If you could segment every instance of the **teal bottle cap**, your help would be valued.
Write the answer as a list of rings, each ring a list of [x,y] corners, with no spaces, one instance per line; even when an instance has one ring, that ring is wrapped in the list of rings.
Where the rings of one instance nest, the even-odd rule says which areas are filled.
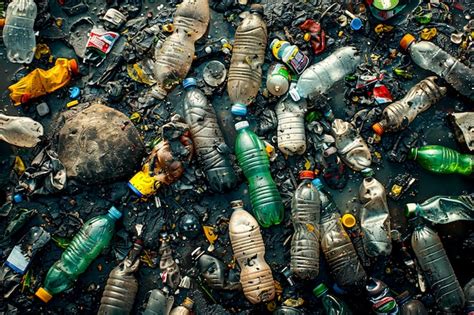
[[[189,87],[192,87],[197,85],[197,80],[194,78],[191,77],[189,78],[184,79],[182,84],[185,89]]]
[[[320,297],[325,294],[328,290],[324,283],[320,283],[320,284],[316,286],[313,290],[313,294],[317,297]]]
[[[245,105],[238,103],[237,103],[233,105],[231,109],[232,114],[238,116],[246,116],[247,112],[247,108]]]
[[[235,124],[235,129],[238,131],[242,129],[248,128],[249,126],[249,125],[248,121],[240,121]]]
[[[317,178],[313,180],[312,183],[315,187],[319,188],[323,187],[323,184],[319,178]]]
[[[405,209],[405,215],[406,217],[410,217],[416,214],[417,209],[418,207],[416,203],[407,203]]]
[[[120,219],[122,216],[122,214],[118,209],[113,206],[109,209],[108,213],[116,220]]]

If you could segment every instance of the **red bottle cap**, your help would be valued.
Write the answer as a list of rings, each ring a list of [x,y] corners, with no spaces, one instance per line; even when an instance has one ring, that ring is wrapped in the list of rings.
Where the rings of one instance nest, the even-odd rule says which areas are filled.
[[[311,179],[311,180],[315,178],[315,175],[313,171],[309,170],[302,170],[304,171],[300,171],[299,175],[300,179]]]

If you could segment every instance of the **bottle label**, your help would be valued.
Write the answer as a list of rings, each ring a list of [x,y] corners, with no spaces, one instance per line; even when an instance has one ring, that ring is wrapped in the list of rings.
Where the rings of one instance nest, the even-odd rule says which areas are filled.
[[[300,74],[305,70],[309,63],[309,58],[304,54],[296,47],[294,47],[294,48],[289,56],[285,61],[295,72],[295,73]]]
[[[20,274],[24,274],[30,262],[30,258],[22,253],[20,246],[16,245],[11,252],[6,261],[5,264],[9,267],[16,272]]]
[[[285,78],[285,79],[289,81],[291,80],[290,75],[287,68],[284,65],[280,64],[276,64],[272,71],[270,75],[271,77],[276,76],[281,76]]]
[[[100,30],[93,30],[90,32],[88,41],[85,48],[93,48],[105,55],[109,53],[112,48],[114,44],[120,36],[117,32],[103,32],[99,29]]]

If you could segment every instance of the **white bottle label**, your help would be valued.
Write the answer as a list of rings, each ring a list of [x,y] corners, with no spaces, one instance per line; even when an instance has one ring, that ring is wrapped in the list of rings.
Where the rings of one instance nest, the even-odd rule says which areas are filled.
[[[8,266],[16,272],[20,274],[23,274],[26,270],[30,262],[29,258],[24,255],[23,254],[21,250],[20,246],[16,245],[13,249],[7,259],[5,263]]]

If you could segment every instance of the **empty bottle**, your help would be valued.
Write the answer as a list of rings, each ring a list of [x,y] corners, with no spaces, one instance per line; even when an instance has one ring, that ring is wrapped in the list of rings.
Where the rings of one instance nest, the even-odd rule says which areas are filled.
[[[174,297],[168,293],[163,290],[155,289],[150,291],[149,297],[147,301],[145,311],[144,309],[143,315],[169,315],[174,302]]]
[[[361,61],[361,58],[356,48],[352,46],[341,48],[322,61],[309,67],[303,72],[299,78],[295,88],[290,90],[290,95],[296,102],[301,98],[313,97],[326,92],[337,82],[342,79],[347,75],[354,72]]]
[[[371,176],[364,179],[359,189],[359,198],[363,205],[360,211],[360,222],[362,234],[362,239],[365,251],[368,256],[373,257],[380,256],[378,255],[386,256],[390,255],[392,248],[390,232],[390,215],[387,203],[385,189],[381,183]]]
[[[362,263],[363,267],[370,267],[370,261],[368,256],[365,251],[363,240],[363,234],[357,221],[354,215],[349,213],[345,213],[341,218],[341,222],[345,228],[350,237],[356,251]]]
[[[389,287],[385,283],[380,280],[374,278],[370,278],[366,286],[367,293],[369,300],[372,304],[372,309],[376,314],[385,315],[399,315],[399,308],[397,303],[395,299],[391,294]]]
[[[436,224],[445,224],[461,220],[474,221],[474,194],[469,195],[453,196],[435,196],[428,199],[421,204],[415,203],[410,203],[406,204],[406,210],[405,212],[406,216],[410,216],[415,215]]]
[[[441,311],[448,312],[454,312],[461,309],[464,304],[464,295],[459,283],[439,237],[432,229],[424,225],[418,225],[415,229],[411,237],[411,244],[419,264],[427,282],[431,287],[431,291],[435,298],[436,304]]]
[[[210,13],[208,0],[184,0],[177,8],[173,19],[174,30],[172,34],[165,40],[161,46],[156,48],[154,72],[157,83],[153,88],[152,95],[159,99],[164,99],[170,90],[172,90],[181,80],[185,78],[189,71],[195,54],[195,42],[201,38],[206,32],[210,18]]]
[[[138,270],[140,262],[140,255],[142,248],[142,242],[138,239],[134,244],[127,257],[116,267],[110,273],[102,296],[101,303],[98,311],[98,315],[126,315],[131,313],[132,311],[136,295],[138,291],[138,282],[134,274]]]
[[[306,100],[301,100],[298,102],[293,101],[290,97],[285,97],[275,106],[275,111],[278,118],[278,130],[277,128],[278,145],[279,149],[286,155],[295,155],[293,154],[302,155],[306,150],[306,144],[305,123],[304,119],[307,108]]]
[[[474,278],[473,278],[465,285],[464,289],[464,293],[466,301],[465,306],[465,311],[467,315],[474,315]]]
[[[225,143],[221,130],[218,124],[217,117],[213,107],[208,101],[203,92],[196,88],[196,80],[193,78],[184,79],[183,85],[186,90],[184,101],[184,118],[190,129],[196,153],[205,173],[206,177],[210,184],[211,189],[217,192],[221,192],[233,188],[237,183],[237,177],[228,155],[230,150]]]
[[[424,41],[416,42],[415,37],[410,34],[406,34],[402,39],[400,43],[401,47],[409,52],[411,57],[415,64],[422,68],[433,72],[444,79],[456,90],[463,95],[469,97],[471,100],[474,99],[474,70],[465,65],[433,43],[428,41]]]
[[[269,68],[267,76],[266,86],[268,90],[272,95],[277,96],[282,96],[288,92],[291,79],[287,68],[282,64],[276,63],[278,64],[274,64]]]
[[[3,39],[7,52],[7,56],[10,62],[15,63],[24,63],[29,64],[33,59],[36,46],[36,42],[34,29],[34,25],[37,14],[37,6],[33,0],[14,0],[7,6],[5,24],[3,28]]]
[[[199,247],[191,253],[193,261],[197,262],[197,266],[206,283],[210,288],[217,289],[223,289],[225,284],[225,267],[224,263],[220,260],[212,256],[207,254]]]
[[[230,219],[229,226],[229,234],[234,256],[241,269],[240,280],[244,294],[249,301],[253,304],[264,302],[268,302],[274,299],[275,295],[275,287],[272,272],[265,260],[265,247],[258,223],[251,214],[243,209],[243,202],[240,200],[230,202],[234,211]]]
[[[87,221],[80,230],[74,237],[69,245],[63,253],[60,258],[49,270],[44,281],[43,286],[36,291],[35,295],[47,304],[53,295],[60,293],[72,287],[75,281],[88,267],[105,248],[109,246],[111,240],[114,232],[115,221],[121,218],[122,213],[114,207],[111,207],[106,215],[97,216]]]
[[[306,69],[309,63],[309,58],[295,45],[291,45],[289,42],[277,39],[275,39],[271,42],[270,47],[275,58],[282,61],[295,73],[299,75]]]
[[[425,169],[435,173],[444,174],[449,174],[456,173],[464,175],[469,175],[472,173],[474,166],[474,155],[462,154],[452,149],[438,145],[430,145],[417,148],[411,148],[408,158],[416,161]]]
[[[319,193],[317,189],[311,182],[314,178],[314,171],[301,171],[300,174],[301,183],[296,190],[293,196],[291,206],[291,214],[294,231],[291,243],[291,271],[297,276],[302,279],[311,279],[316,277],[319,272],[319,240],[320,234],[319,230],[320,212],[320,204]]]
[[[179,268],[172,256],[172,251],[168,240],[163,238],[159,252],[161,256],[159,264],[160,270],[162,274],[162,277],[167,285],[173,289],[176,289],[180,283],[181,277]]]
[[[403,293],[398,296],[397,297],[397,303],[399,306],[400,311],[399,315],[428,315],[428,312],[425,307],[423,303],[420,301],[412,298],[408,292],[409,291],[404,291]]]
[[[238,162],[243,172],[249,183],[249,191],[253,212],[259,223],[264,227],[279,224],[283,220],[284,209],[281,197],[271,175],[269,160],[265,145],[261,139],[250,129],[247,121],[242,121],[235,124],[237,132],[235,151]]]
[[[425,111],[440,100],[447,92],[447,88],[438,86],[435,82],[436,77],[432,76],[425,79],[413,86],[405,96],[404,98],[389,105],[384,109],[382,114],[383,118],[380,122],[376,123],[372,127],[375,132],[380,135],[387,131],[392,132],[403,130],[415,119],[417,115]]]
[[[243,20],[236,30],[235,39],[229,71],[227,88],[228,94],[232,103],[232,114],[245,116],[246,112],[246,106],[251,104],[259,91],[262,81],[262,66],[264,62],[265,50],[267,43],[267,28],[262,16],[263,12],[263,7],[258,4],[253,4],[249,14]]]
[[[191,298],[187,297],[186,298],[181,305],[171,310],[170,315],[190,315],[194,304],[194,302]]]
[[[313,289],[313,293],[317,298],[321,299],[323,305],[324,313],[327,315],[351,315],[352,313],[347,304],[343,301],[335,296],[328,293],[328,288],[322,282]]]

